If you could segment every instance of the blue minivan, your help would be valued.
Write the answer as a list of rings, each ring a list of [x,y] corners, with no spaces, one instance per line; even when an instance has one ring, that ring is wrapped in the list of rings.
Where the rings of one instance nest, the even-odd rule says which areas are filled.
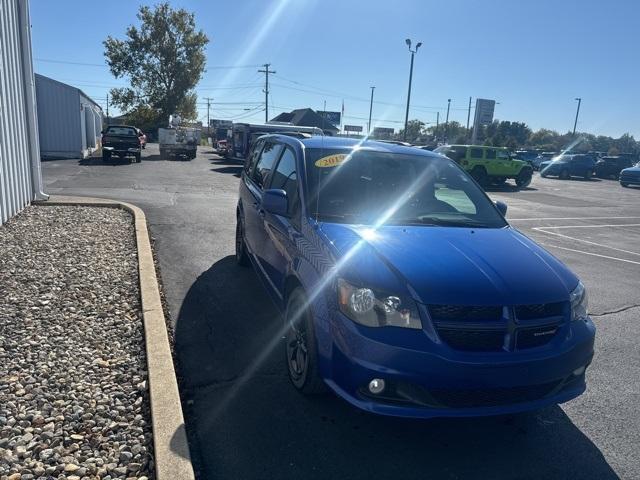
[[[567,401],[585,392],[585,372],[593,357],[595,328],[589,316],[586,288],[565,265],[505,221],[506,204],[492,202],[477,183],[448,157],[415,148],[376,142],[330,137],[296,138],[284,135],[266,135],[257,140],[243,170],[237,209],[236,258],[240,265],[252,265],[283,314],[284,358],[292,384],[303,393],[316,394],[328,388],[350,403],[366,411],[393,416],[420,417],[491,415],[531,410]]]

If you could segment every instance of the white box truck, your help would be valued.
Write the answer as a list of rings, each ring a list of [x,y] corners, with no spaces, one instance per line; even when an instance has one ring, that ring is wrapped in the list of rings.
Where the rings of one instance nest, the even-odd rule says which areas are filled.
[[[168,128],[159,128],[158,134],[160,153],[160,157],[164,159],[175,158],[183,158],[192,159],[196,157],[197,147],[199,145],[201,137],[201,131],[199,128],[183,126],[180,117],[176,115],[171,115]]]

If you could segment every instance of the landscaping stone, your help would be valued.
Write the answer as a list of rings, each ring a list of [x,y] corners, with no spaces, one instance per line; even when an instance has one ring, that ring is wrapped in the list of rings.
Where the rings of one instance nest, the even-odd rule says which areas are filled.
[[[106,477],[123,478],[132,472],[138,478],[153,478],[152,442],[143,327],[139,294],[135,233],[131,216],[125,211],[109,208],[63,206],[30,206],[0,228],[0,449],[0,477],[9,479]],[[136,452],[135,464],[131,452]]]

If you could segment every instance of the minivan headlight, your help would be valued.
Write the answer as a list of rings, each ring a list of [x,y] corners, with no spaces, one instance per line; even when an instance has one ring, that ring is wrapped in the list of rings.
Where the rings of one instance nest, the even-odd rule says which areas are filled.
[[[399,295],[391,295],[368,288],[357,287],[342,279],[338,279],[338,304],[342,313],[355,322],[365,326],[374,327],[392,326],[415,329],[421,329],[422,326],[416,304],[413,299]]]
[[[571,317],[572,321],[585,320],[588,315],[588,297],[587,292],[582,282],[579,282],[575,289],[571,292],[570,296],[571,308]]]

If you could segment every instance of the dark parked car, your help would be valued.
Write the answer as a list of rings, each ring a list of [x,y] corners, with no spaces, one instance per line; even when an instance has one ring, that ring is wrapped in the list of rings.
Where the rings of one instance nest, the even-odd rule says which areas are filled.
[[[257,140],[243,168],[237,209],[236,258],[240,265],[252,264],[275,303],[283,312],[283,357],[293,386],[307,395],[320,392],[327,387],[356,407],[379,414],[412,417],[491,415],[537,409],[573,399],[585,390],[585,372],[593,356],[595,328],[587,312],[587,294],[580,280],[561,262],[505,221],[506,204],[493,203],[471,176],[449,158],[428,151],[385,143],[332,137],[295,138],[283,135],[267,135]]]
[[[540,173],[542,177],[556,176],[562,179],[567,179],[571,177],[581,177],[585,179],[589,179],[594,175],[595,162],[592,156],[583,154],[568,154],[570,155],[561,154],[549,161],[542,162],[540,165]]]
[[[110,125],[102,133],[102,161],[110,161],[115,156],[120,158],[133,157],[138,164],[141,160],[141,140],[138,134],[138,128],[131,126],[117,125]]]
[[[640,186],[640,162],[633,167],[624,169],[620,172],[619,181],[621,186],[626,187],[633,185]]]
[[[550,160],[558,154],[554,152],[543,152],[534,158],[531,162],[532,167],[536,170],[540,170],[540,165],[544,162]]]
[[[600,178],[611,178],[618,179],[620,173],[623,169],[631,167],[633,164],[631,160],[625,157],[613,156],[604,156],[597,161],[594,168],[595,175]]]

